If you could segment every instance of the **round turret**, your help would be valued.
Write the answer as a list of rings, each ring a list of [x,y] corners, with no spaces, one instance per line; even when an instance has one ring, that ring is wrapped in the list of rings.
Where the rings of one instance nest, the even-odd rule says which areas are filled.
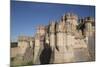
[[[84,19],[85,27],[85,31],[84,29],[85,36],[91,36],[93,32],[91,31],[93,30],[92,27],[93,27],[92,24],[94,23],[94,19],[91,17],[87,17]]]

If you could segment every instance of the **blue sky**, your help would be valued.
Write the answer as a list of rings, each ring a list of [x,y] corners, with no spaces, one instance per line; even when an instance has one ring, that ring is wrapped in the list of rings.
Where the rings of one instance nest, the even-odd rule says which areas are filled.
[[[95,17],[95,7],[93,6],[89,6],[75,5],[59,4],[52,4],[48,3],[32,2],[16,1],[11,1],[11,40],[16,40],[19,35],[21,35],[34,36],[34,35],[36,32],[36,26],[41,25],[39,24],[46,25],[51,21],[59,21],[62,15],[64,15],[64,13],[71,12],[75,13],[76,14],[80,17],[84,17],[89,16]]]

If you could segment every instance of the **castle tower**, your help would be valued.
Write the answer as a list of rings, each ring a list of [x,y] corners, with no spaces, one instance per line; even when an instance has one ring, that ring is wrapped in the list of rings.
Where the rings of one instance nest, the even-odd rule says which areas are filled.
[[[43,48],[43,40],[44,42],[43,38],[44,40],[45,30],[45,26],[40,25],[40,26],[37,27],[37,32],[35,36],[35,41],[34,54],[33,63],[36,64],[40,64],[40,60],[39,59],[40,54]]]
[[[64,17],[65,19],[65,15],[61,18],[64,20],[59,20],[61,21],[56,25],[56,45],[55,43],[56,47],[54,57],[54,63],[62,63],[66,61],[64,57],[66,52],[66,48],[65,45],[67,44],[66,41],[66,26],[65,21]]]
[[[87,19],[86,17],[84,21],[85,25],[85,29],[84,30],[86,42],[88,45],[87,44],[91,58],[90,60],[95,60],[95,39],[94,28],[92,24],[94,23],[94,19],[91,17],[87,17]]]
[[[72,33],[73,31],[73,34],[76,30],[76,26],[78,25],[77,21],[78,23],[78,16],[72,13],[67,13],[66,15],[66,19],[67,31],[68,33]]]
[[[66,25],[67,29],[66,32],[67,30],[66,35],[66,49],[65,60],[66,58],[65,62],[75,62],[74,57],[75,59],[74,52],[73,46],[74,47],[73,45],[75,45],[75,39],[74,39],[77,31],[76,26],[78,25],[77,20],[78,22],[78,18],[77,15],[76,15],[72,13],[67,13],[66,16]],[[73,42],[72,43],[72,41],[73,41]]]
[[[85,31],[84,29],[85,36],[91,36],[93,34],[93,30],[92,25],[94,23],[94,19],[91,17],[87,17],[84,19],[85,27]]]
[[[49,31],[50,37],[49,35],[50,39],[50,47],[52,48],[52,52],[54,50],[55,46],[55,22],[52,21],[50,24]]]
[[[18,61],[22,61],[23,63],[24,64],[32,61],[33,57],[33,49],[32,45],[33,47],[33,42],[30,42],[30,39],[32,41],[34,40],[30,38],[32,37],[26,36],[19,36],[18,39],[18,48],[19,52],[17,58],[16,59],[17,63]]]
[[[23,56],[27,48],[30,47],[29,39],[31,39],[29,37],[25,36],[19,36],[18,39],[18,46],[20,49],[20,54]]]

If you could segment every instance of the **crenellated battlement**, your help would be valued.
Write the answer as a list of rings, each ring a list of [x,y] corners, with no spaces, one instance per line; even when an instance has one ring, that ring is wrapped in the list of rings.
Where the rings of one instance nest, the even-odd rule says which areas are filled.
[[[61,18],[62,22],[68,22],[69,20],[73,20],[77,21],[78,20],[78,16],[76,14],[72,13],[65,13]]]
[[[19,36],[18,39],[18,41],[29,41],[30,39],[30,37],[28,36]]]
[[[84,19],[85,23],[90,23],[88,22],[93,23],[94,22],[94,18],[92,17],[87,17]]]
[[[72,13],[66,13],[65,16],[66,14],[66,19],[73,19],[78,20],[78,16],[76,14]]]
[[[26,36],[19,36],[18,39],[18,41],[34,41],[34,37]]]

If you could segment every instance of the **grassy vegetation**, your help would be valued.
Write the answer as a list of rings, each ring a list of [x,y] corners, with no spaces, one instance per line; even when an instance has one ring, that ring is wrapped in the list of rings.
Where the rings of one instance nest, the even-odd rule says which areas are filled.
[[[26,66],[33,65],[33,62],[32,61],[26,62],[28,61],[22,61],[24,60],[17,58],[19,57],[14,57],[16,58],[11,58],[11,66],[9,67],[15,67],[22,66]]]

